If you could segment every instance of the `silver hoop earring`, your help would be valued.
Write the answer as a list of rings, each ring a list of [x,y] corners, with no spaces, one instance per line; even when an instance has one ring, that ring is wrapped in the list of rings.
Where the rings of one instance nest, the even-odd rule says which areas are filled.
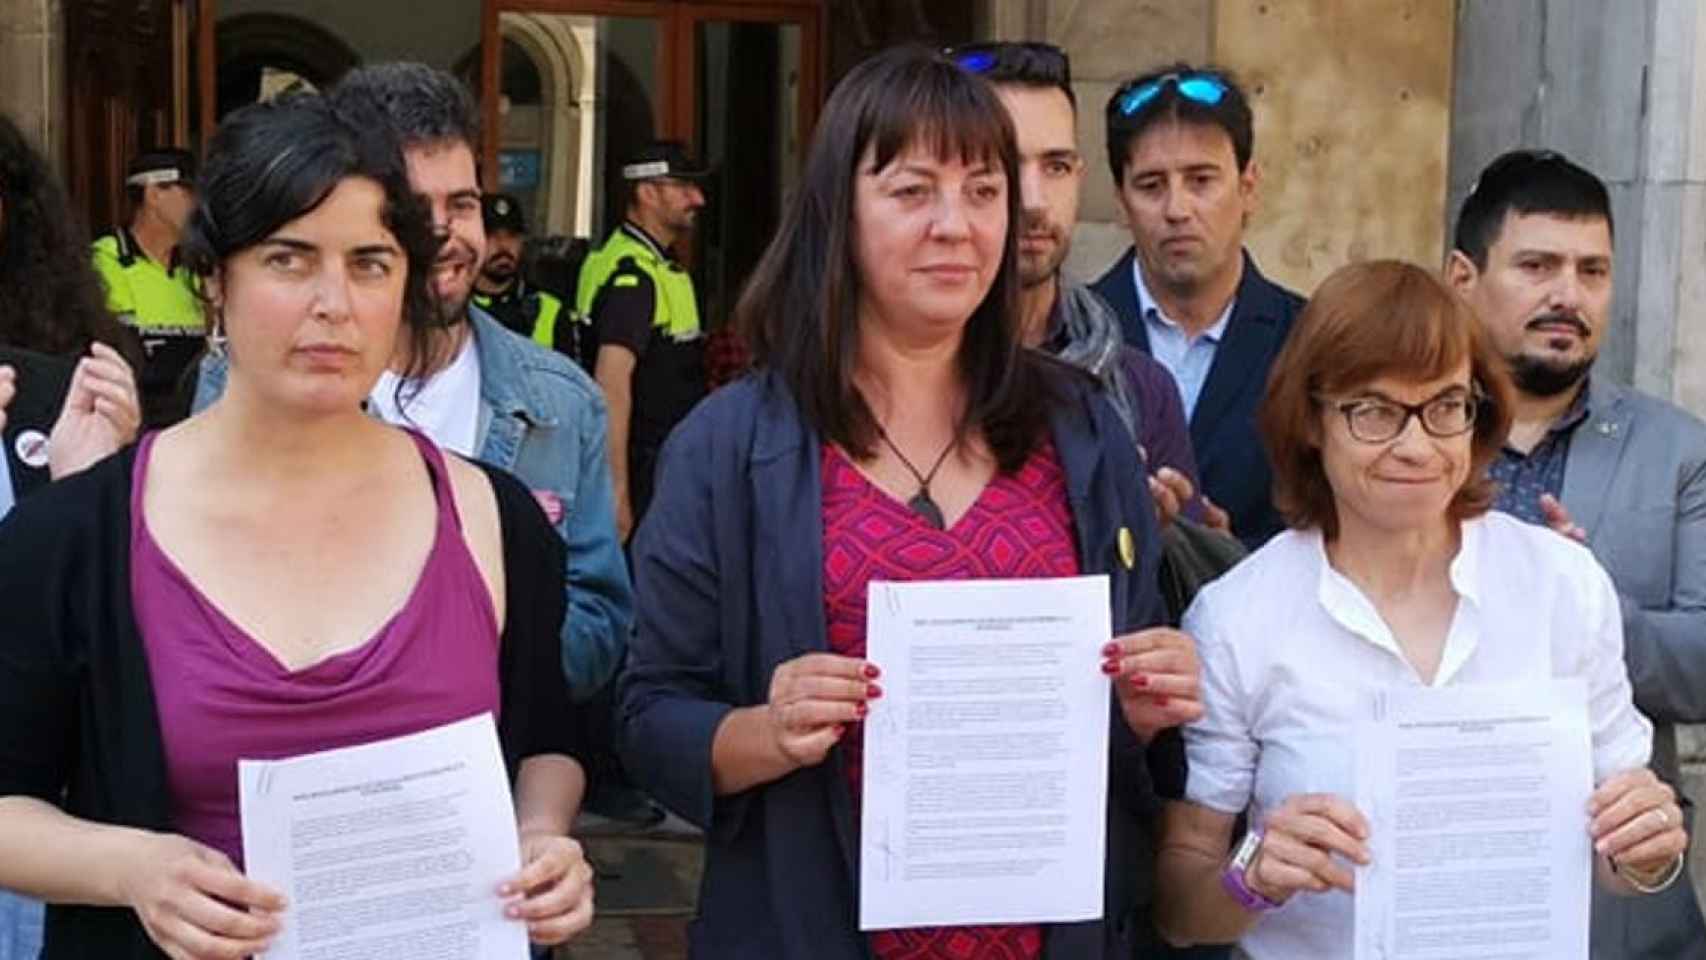
[[[226,334],[222,307],[215,310],[214,319],[206,338],[206,348],[209,356],[220,361],[226,360],[228,356],[228,338]]]

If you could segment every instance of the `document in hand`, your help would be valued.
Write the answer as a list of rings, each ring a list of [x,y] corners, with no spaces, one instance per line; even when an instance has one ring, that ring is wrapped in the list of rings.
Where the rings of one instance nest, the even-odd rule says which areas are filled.
[[[1110,683],[1099,670],[1101,648],[1111,639],[1108,579],[1095,576],[1049,580],[871,583],[868,598],[867,657],[882,669],[883,697],[870,703],[864,745],[860,929],[1091,920],[1103,915]]]
[[[263,960],[369,960],[380,957],[431,957],[446,960],[524,960],[529,954],[524,924],[503,917],[498,885],[519,870],[519,847],[510,792],[492,716],[483,715],[410,736],[276,761],[241,760],[238,770],[245,871],[250,878],[278,889],[290,901],[281,933]]]
[[[1592,867],[1587,808],[1592,789],[1592,761],[1584,682],[1576,679],[1514,685],[1383,691],[1357,732],[1357,806],[1370,821],[1372,865],[1357,871],[1355,896],[1356,960],[1587,960]]]

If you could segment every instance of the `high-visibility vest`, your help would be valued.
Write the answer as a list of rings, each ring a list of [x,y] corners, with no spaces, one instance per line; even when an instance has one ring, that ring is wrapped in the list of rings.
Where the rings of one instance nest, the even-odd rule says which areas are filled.
[[[530,288],[519,297],[522,310],[531,312],[531,322],[520,328],[511,324],[511,317],[507,315],[513,308],[507,297],[476,292],[473,299],[475,304],[490,313],[514,331],[529,336],[531,340],[548,348],[557,348],[557,324],[563,308],[562,300],[549,292]]]
[[[656,293],[654,307],[653,325],[672,341],[681,342],[697,340],[701,333],[701,324],[691,276],[685,269],[668,258],[655,245],[635,235],[637,229],[625,224],[612,233],[603,245],[588,255],[582,267],[577,288],[575,319],[589,323],[592,307],[600,291],[626,260],[632,260],[635,267],[651,279]]]
[[[106,288],[108,309],[122,321],[136,328],[144,336],[204,336],[206,329],[204,310],[192,276],[181,266],[168,270],[147,257],[125,230],[121,229],[95,240],[92,249],[93,263]]]

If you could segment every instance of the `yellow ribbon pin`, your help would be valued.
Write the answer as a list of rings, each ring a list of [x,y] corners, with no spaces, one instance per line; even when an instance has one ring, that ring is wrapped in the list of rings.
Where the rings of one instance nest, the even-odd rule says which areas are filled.
[[[1126,569],[1130,570],[1135,567],[1137,555],[1135,540],[1129,528],[1121,526],[1117,539],[1120,558]]]

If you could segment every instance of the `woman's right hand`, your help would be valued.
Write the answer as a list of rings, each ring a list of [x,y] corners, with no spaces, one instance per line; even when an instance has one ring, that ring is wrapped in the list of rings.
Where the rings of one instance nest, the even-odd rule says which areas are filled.
[[[803,655],[780,665],[772,676],[766,710],[768,724],[776,749],[797,768],[818,765],[845,732],[846,725],[863,719],[867,711],[866,701],[881,696],[881,689],[873,682],[881,673],[875,665],[863,660],[834,654],[816,653]]]
[[[135,911],[150,939],[173,960],[239,960],[265,951],[281,927],[278,915],[287,905],[279,893],[247,879],[224,854],[184,837],[164,834],[145,834],[139,841],[121,880],[123,900]]]
[[[1365,818],[1348,802],[1331,794],[1302,794],[1289,797],[1266,818],[1260,849],[1246,875],[1246,884],[1255,892],[1275,903],[1282,903],[1298,892],[1354,891],[1353,875],[1339,858],[1364,866],[1370,862],[1368,847],[1369,827]]]

